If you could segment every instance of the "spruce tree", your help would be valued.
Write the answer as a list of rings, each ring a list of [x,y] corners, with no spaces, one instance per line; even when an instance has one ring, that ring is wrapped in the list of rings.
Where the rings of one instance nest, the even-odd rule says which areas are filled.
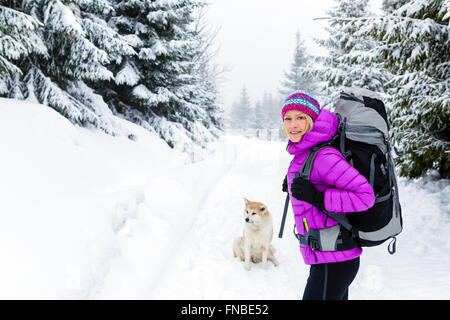
[[[253,125],[255,129],[262,129],[267,128],[267,124],[265,120],[265,116],[263,112],[262,111],[262,103],[259,101],[258,100],[255,104],[253,116],[254,120],[254,125]]]
[[[315,93],[317,88],[317,84],[312,74],[307,71],[311,67],[310,65],[312,58],[306,53],[306,47],[302,39],[299,31],[297,31],[296,36],[296,44],[292,63],[289,72],[284,72],[284,78],[281,83],[282,87],[279,92],[287,97],[290,94],[300,89],[309,91]]]
[[[220,78],[226,71],[219,65],[215,61],[218,51],[215,47],[215,42],[218,29],[212,29],[210,25],[205,19],[205,10],[208,8],[204,2],[199,10],[196,10],[196,14],[194,18],[194,27],[193,31],[196,36],[195,47],[196,53],[194,59],[195,66],[193,71],[196,82],[197,91],[194,97],[195,103],[201,107],[205,112],[206,117],[202,121],[203,126],[209,130],[213,135],[217,135],[223,128],[223,110],[219,102],[219,92],[218,85]]]
[[[238,100],[235,100],[231,105],[231,107],[228,113],[227,119],[226,122],[226,127],[230,129],[238,129],[242,128],[242,124],[240,121],[240,111],[239,104]]]
[[[328,11],[329,17],[329,23],[326,29],[330,35],[326,40],[316,39],[317,43],[324,48],[328,49],[329,55],[316,59],[323,65],[314,72],[324,83],[318,96],[322,97],[321,105],[325,106],[332,107],[337,99],[343,87],[361,87],[382,93],[384,92],[384,84],[387,80],[387,76],[380,64],[372,59],[373,52],[372,51],[377,45],[376,40],[364,38],[360,31],[362,19],[366,19],[370,14],[367,9],[368,4],[368,0],[336,0],[337,4],[332,9]]]
[[[286,97],[285,96],[281,97],[277,94],[275,96],[271,93],[267,91],[264,91],[262,100],[261,105],[261,111],[263,114],[263,118],[264,128],[269,128],[274,129],[279,128],[281,121],[281,110],[283,102]]]
[[[247,89],[245,85],[241,89],[238,99],[234,102],[230,111],[230,123],[232,128],[237,129],[246,129],[254,127],[254,115],[252,111],[250,96]]]
[[[204,5],[202,1],[188,0],[158,1],[113,1],[115,12],[108,21],[119,33],[126,38],[137,53],[137,56],[128,56],[121,62],[110,67],[116,75],[115,83],[105,88],[104,93],[109,105],[115,112],[156,132],[171,146],[186,151],[192,151],[192,142],[203,147],[206,143],[214,138],[211,132],[221,127],[220,113],[216,102],[217,90],[213,81],[205,76],[210,71],[202,59],[203,41],[202,34],[193,26],[194,18],[193,12]]]
[[[408,2],[410,0],[383,0],[382,3],[382,8],[383,12],[387,13],[392,14],[392,12],[399,8]]]
[[[403,1],[385,0],[383,4],[384,13],[379,17],[371,21],[367,21],[369,33],[375,40],[383,42],[378,49],[378,53],[385,62],[385,68],[394,75],[390,82],[388,91],[392,108],[390,114],[393,140],[401,175],[412,178],[418,177],[426,173],[430,169],[438,170],[442,178],[450,178],[450,163],[449,159],[450,149],[450,97],[449,93],[450,81],[450,50],[449,29],[450,5],[448,1],[440,0],[421,1],[417,0]]]
[[[17,65],[21,72],[21,76],[9,77],[7,84],[7,92],[4,96],[14,98],[22,98],[38,102],[50,106],[73,122],[80,125],[98,127],[109,133],[120,131],[113,119],[112,114],[100,96],[93,91],[92,84],[100,81],[113,79],[113,74],[105,66],[115,59],[120,60],[123,55],[134,54],[132,48],[125,43],[122,38],[109,28],[101,16],[112,9],[107,0],[77,0],[67,1],[30,0],[22,2],[9,1],[8,5],[11,9],[22,10],[36,20],[41,22],[41,26],[35,30],[40,43],[45,44],[45,49],[38,50],[17,60]]]
[[[0,82],[4,83],[0,87],[6,90],[7,84],[3,81],[7,81],[7,76],[12,77],[23,74],[20,68],[16,65],[17,61],[26,57],[33,52],[44,54],[47,52],[45,47],[36,34],[36,29],[41,26],[40,22],[31,16],[18,10],[22,9],[12,5],[11,1],[0,0]],[[9,5],[10,7],[5,7]]]
[[[272,117],[274,105],[273,100],[272,94],[270,94],[266,89],[263,94],[263,95],[260,108],[260,112],[262,113],[264,126],[266,128],[272,128],[273,126],[273,122],[274,122]]]

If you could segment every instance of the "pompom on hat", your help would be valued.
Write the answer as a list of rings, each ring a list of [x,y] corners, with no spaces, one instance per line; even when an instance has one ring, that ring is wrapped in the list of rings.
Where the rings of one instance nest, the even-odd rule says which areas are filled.
[[[286,99],[283,107],[281,112],[283,121],[284,121],[284,116],[287,111],[293,110],[297,110],[302,112],[310,116],[314,120],[319,116],[320,110],[320,106],[316,98],[311,94],[307,91],[303,90],[298,90],[292,94]]]

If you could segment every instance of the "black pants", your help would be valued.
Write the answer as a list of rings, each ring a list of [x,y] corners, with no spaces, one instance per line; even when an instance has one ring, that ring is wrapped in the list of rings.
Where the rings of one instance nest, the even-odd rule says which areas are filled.
[[[348,288],[356,276],[359,269],[360,261],[359,257],[355,259],[343,262],[312,265],[303,296],[303,300],[348,300]]]

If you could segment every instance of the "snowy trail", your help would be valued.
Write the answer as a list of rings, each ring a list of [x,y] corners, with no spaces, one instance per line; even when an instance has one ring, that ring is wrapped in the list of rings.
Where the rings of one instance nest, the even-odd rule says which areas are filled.
[[[177,256],[172,260],[165,273],[149,298],[156,299],[294,299],[299,297],[299,286],[306,276],[307,269],[298,264],[299,258],[295,241],[283,241],[283,250],[276,244],[281,207],[279,197],[284,197],[280,190],[280,170],[284,171],[289,156],[285,156],[283,143],[264,142],[237,137],[226,137],[224,147],[214,159],[216,167],[227,166],[228,160],[234,163],[229,171],[218,181],[205,200],[197,216],[190,233],[177,251]],[[262,201],[270,208],[274,217],[274,244],[278,250],[277,255],[283,262],[277,269],[269,262],[269,270],[263,270],[260,264],[253,264],[250,272],[244,270],[242,262],[232,255],[232,243],[234,238],[241,234],[243,225],[242,213],[244,206],[243,197],[256,201]],[[290,236],[290,227],[286,227],[285,238]],[[219,161],[224,155],[227,161]],[[274,148],[281,149],[274,154]]]
[[[126,131],[131,130],[138,139],[131,141],[126,136],[112,137],[97,131],[76,127],[49,107],[0,98],[0,132],[2,156],[0,160],[0,188],[1,200],[0,248],[6,258],[0,265],[0,297],[4,299],[298,299],[302,294],[309,270],[300,257],[297,240],[292,236],[293,216],[289,208],[283,240],[277,238],[285,197],[281,190],[281,183],[291,159],[283,142],[272,142],[225,134],[213,146],[214,152],[195,164],[187,164],[186,155],[170,148],[155,135],[133,124],[117,119]],[[364,249],[359,273],[350,291],[350,299],[450,299],[450,234],[450,180],[438,180],[430,174],[418,180],[400,180],[399,185],[404,221],[404,231],[398,238],[397,253],[391,257],[386,250],[386,245]],[[232,241],[242,233],[244,198],[262,202],[269,208],[274,220],[274,244],[279,267],[268,264],[268,270],[263,270],[261,264],[252,264],[252,271],[246,271],[241,261],[232,255]]]
[[[178,236],[171,248],[167,252],[165,258],[159,261],[160,265],[160,269],[155,279],[154,283],[150,285],[150,292],[156,292],[162,278],[169,273],[171,264],[175,261],[179,261],[179,257],[185,246],[186,238],[190,238],[190,236],[196,232],[195,227],[197,221],[201,219],[200,215],[205,211],[205,204],[211,196],[215,188],[220,181],[227,173],[231,169],[231,164],[221,170],[219,174],[214,174],[213,179],[209,178],[208,186],[203,192],[195,210],[195,212],[185,228]]]
[[[210,191],[195,219],[190,230],[166,267],[164,273],[150,294],[150,299],[300,299],[310,269],[303,264],[296,241],[291,232],[293,224],[291,208],[289,212],[283,239],[277,239],[284,197],[280,190],[281,179],[290,160],[290,156],[285,153],[283,143],[267,142],[235,137],[226,137],[223,147],[236,153],[235,164],[221,177]],[[418,189],[418,184],[402,180],[400,184],[401,199],[406,223],[397,243],[397,253],[391,257],[386,250],[387,244],[373,248],[366,248],[361,259],[360,271],[350,290],[350,299],[448,299],[450,295],[450,277],[448,270],[450,259],[450,237],[444,232],[448,223],[449,204],[443,200],[450,192],[448,182],[441,187]],[[269,270],[263,270],[260,264],[253,264],[250,272],[244,270],[242,262],[232,256],[232,240],[242,232],[243,197],[266,203],[274,216],[274,243],[281,266],[275,267],[269,262]],[[225,165],[218,162],[217,166]],[[270,157],[267,161],[261,160]]]
[[[300,299],[310,268],[304,264],[298,249],[298,243],[292,234],[293,216],[289,207],[283,239],[277,238],[285,195],[281,191],[281,182],[291,159],[282,142],[271,142],[226,135],[215,145],[215,152],[205,160],[189,166],[169,166],[166,170],[154,171],[149,179],[128,189],[109,193],[115,213],[111,222],[115,241],[110,243],[94,273],[88,276],[94,280],[87,297],[97,299]],[[450,185],[448,181],[434,182],[427,178],[416,181],[400,180],[399,187],[404,219],[404,231],[398,238],[396,255],[390,256],[386,249],[387,244],[364,250],[358,275],[350,289],[350,299],[450,299],[450,274],[447,269],[450,262],[450,238],[447,232],[450,222]],[[252,264],[252,271],[245,271],[242,261],[232,256],[232,240],[241,234],[243,226],[242,212],[244,207],[243,197],[264,203],[270,209],[274,222],[274,235],[273,242],[280,265],[276,268],[270,262],[266,271],[260,264]]]

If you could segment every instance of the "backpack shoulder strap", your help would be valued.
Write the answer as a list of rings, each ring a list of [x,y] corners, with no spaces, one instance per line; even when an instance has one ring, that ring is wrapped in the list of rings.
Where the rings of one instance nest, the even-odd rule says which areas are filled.
[[[302,177],[309,180],[310,178],[313,163],[319,151],[323,149],[328,147],[332,147],[329,142],[325,142],[327,143],[320,144],[313,148],[305,160],[299,173],[294,176],[297,177]],[[332,212],[325,211],[322,212],[329,217],[335,220],[340,225],[349,231],[353,236],[357,236],[358,230],[352,225],[347,217],[343,215]]]
[[[289,192],[287,192],[284,209],[281,222],[280,229],[278,237],[281,238],[282,238],[285,224],[286,217],[288,209],[289,201]]]
[[[296,174],[295,177],[302,177],[309,180],[310,178],[311,173],[313,164],[317,155],[319,151],[325,148],[329,147],[333,148],[330,142],[326,142],[321,144],[320,144],[312,148],[310,152],[302,165],[301,169],[300,169],[299,173]]]
[[[309,180],[312,168],[312,165],[317,155],[318,151],[322,149],[327,147],[331,147],[330,142],[326,142],[313,147],[302,165],[300,172],[295,175],[295,177],[301,176]],[[283,233],[285,224],[286,215],[288,210],[289,202],[289,198],[290,196],[288,191],[286,196],[284,209],[281,222],[280,229],[278,237],[282,238]]]

